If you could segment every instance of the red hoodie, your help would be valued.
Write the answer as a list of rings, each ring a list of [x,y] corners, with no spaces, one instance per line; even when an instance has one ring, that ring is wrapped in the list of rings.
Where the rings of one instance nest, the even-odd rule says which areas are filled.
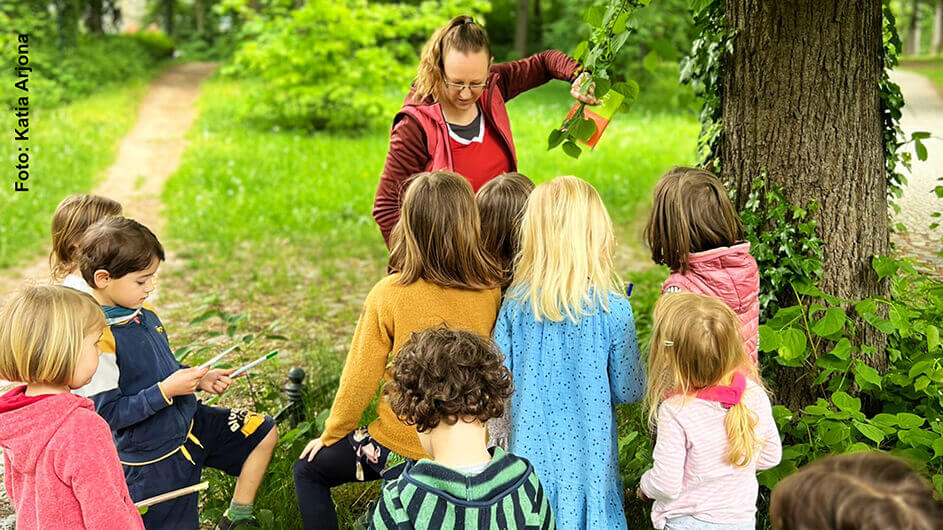
[[[141,518],[130,497],[108,424],[95,413],[91,400],[68,393],[37,397],[25,397],[25,385],[0,396],[0,448],[4,450],[5,486],[17,515],[17,530],[76,530],[83,529],[106,530],[132,530],[144,528]]]

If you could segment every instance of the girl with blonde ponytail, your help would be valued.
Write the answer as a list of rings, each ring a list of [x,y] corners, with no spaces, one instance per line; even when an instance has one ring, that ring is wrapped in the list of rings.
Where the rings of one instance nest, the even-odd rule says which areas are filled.
[[[655,306],[646,398],[650,426],[657,432],[653,467],[644,473],[638,491],[639,498],[655,501],[652,511],[653,525],[659,529],[754,529],[758,486],[755,472],[776,466],[781,458],[781,442],[772,414],[770,402],[756,368],[747,355],[742,341],[739,318],[723,301],[703,295],[682,292],[665,294]]]

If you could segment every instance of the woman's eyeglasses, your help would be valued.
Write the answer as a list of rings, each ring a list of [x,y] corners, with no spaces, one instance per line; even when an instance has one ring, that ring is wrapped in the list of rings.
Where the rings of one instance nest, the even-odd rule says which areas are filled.
[[[447,88],[454,91],[458,94],[461,94],[467,88],[471,94],[479,94],[488,86],[488,82],[471,84],[457,83],[451,82],[447,80],[443,80]]]

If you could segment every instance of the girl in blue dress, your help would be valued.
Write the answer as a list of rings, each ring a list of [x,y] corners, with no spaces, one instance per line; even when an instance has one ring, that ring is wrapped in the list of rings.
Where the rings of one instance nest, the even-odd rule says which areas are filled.
[[[631,308],[613,266],[614,237],[611,220],[599,195],[589,183],[575,177],[560,177],[536,187],[530,197],[521,223],[521,247],[515,262],[513,278],[495,326],[494,337],[504,354],[516,388],[511,400],[509,450],[532,462],[544,486],[560,530],[618,530],[627,528],[623,506],[623,490],[618,467],[616,404],[641,401],[646,383]]]

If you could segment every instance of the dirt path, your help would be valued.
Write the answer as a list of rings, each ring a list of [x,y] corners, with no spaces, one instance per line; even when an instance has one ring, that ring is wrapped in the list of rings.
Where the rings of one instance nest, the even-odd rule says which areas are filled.
[[[943,177],[943,98],[930,80],[914,72],[899,70],[891,73],[891,79],[900,85],[906,104],[902,114],[901,125],[907,136],[916,131],[927,131],[935,136],[923,141],[928,151],[928,159],[923,163],[913,156],[913,172],[906,175],[908,182],[898,203],[902,210],[896,219],[907,227],[908,232],[891,236],[893,241],[898,245],[902,253],[936,269],[937,273],[943,275],[943,259],[938,253],[942,250],[940,241],[943,236],[943,226],[931,231],[928,226],[934,221],[930,214],[943,210],[943,201],[937,198],[933,191],[936,186],[943,184],[938,178]],[[912,154],[914,150],[912,145],[907,148]]]
[[[201,82],[214,71],[216,63],[195,62],[171,66],[153,80],[149,91],[140,104],[138,120],[128,135],[121,141],[117,157],[93,192],[119,201],[124,207],[125,214],[142,222],[160,236],[164,225],[160,210],[160,195],[165,181],[178,167],[185,145],[184,137],[197,116],[196,100]],[[49,272],[45,254],[30,265],[0,271],[0,300],[24,281],[46,282]]]

